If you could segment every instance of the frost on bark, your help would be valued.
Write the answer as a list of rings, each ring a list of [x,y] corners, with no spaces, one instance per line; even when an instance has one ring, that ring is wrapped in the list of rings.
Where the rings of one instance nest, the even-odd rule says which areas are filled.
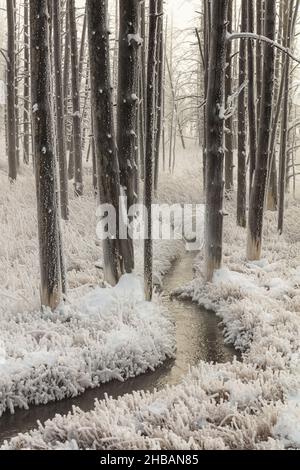
[[[279,166],[279,188],[278,221],[278,231],[281,235],[283,231],[284,219],[285,200],[286,184],[287,156],[289,109],[290,75],[290,59],[287,54],[284,59],[285,64],[284,67],[284,90],[283,103],[281,127],[280,157]],[[291,44],[292,26],[293,14],[294,0],[285,0],[285,24],[284,28],[285,32],[284,37],[284,47],[290,48]]]
[[[74,176],[75,194],[80,197],[83,193],[83,178],[82,155],[81,128],[80,98],[79,62],[78,53],[76,17],[76,13],[75,0],[69,0],[68,6],[69,8],[69,21],[70,35],[71,57],[72,81],[72,90],[73,112],[73,134],[74,156]]]
[[[238,174],[237,197],[237,224],[241,227],[246,227],[246,204],[247,182],[247,156],[246,147],[246,116],[245,87],[247,64],[247,57],[246,53],[247,47],[247,41],[241,38],[240,43],[239,66],[239,83],[240,91],[238,99]],[[242,0],[241,9],[241,32],[247,31],[247,0]]]
[[[272,120],[272,111],[274,84],[275,62],[275,52],[273,47],[268,44],[264,44],[264,61],[262,85],[260,120],[256,165],[253,187],[250,201],[249,214],[248,243],[247,241],[247,256],[249,260],[259,260],[261,255],[264,206],[267,174],[271,124]],[[270,40],[275,41],[276,9],[276,3],[272,0],[265,0],[265,34]]]
[[[225,88],[226,42],[226,28],[228,5],[228,0],[221,1],[214,1],[212,5],[212,25],[210,39],[210,60],[208,80],[207,108],[207,159],[206,182],[206,216],[205,239],[205,277],[207,281],[211,281],[213,276],[214,271],[221,267],[222,257],[223,219],[224,215],[223,208],[224,186],[223,176],[224,162],[224,122]]]
[[[139,4],[138,0],[123,0],[119,2],[119,16],[120,20],[119,41],[118,93],[117,134],[117,139],[120,174],[120,182],[122,190],[122,194],[127,197],[127,209],[137,203],[136,184],[137,175],[136,154],[136,150],[138,143],[136,131],[137,126],[138,106],[139,99],[138,94],[139,64],[139,49],[141,45],[141,39],[139,35]],[[132,240],[129,236],[127,243],[122,243],[122,255],[125,271],[131,273],[134,268],[134,249]],[[133,223],[132,217],[128,222]]]
[[[90,62],[91,94],[96,160],[97,164],[98,190],[101,204],[112,204],[118,213],[120,189],[119,168],[114,127],[114,123],[112,93],[110,70],[109,36],[108,23],[108,1],[87,0],[87,10],[89,45]],[[104,267],[105,280],[111,285],[115,285],[119,281],[120,271],[119,242],[116,238],[110,236],[103,243]]]
[[[60,260],[61,256],[60,247],[59,218],[57,208],[56,183],[56,165],[52,124],[53,120],[50,91],[51,87],[49,36],[48,22],[49,18],[47,0],[30,0],[31,51],[31,93],[33,106],[32,111],[34,155],[36,178],[37,203],[41,282],[41,305],[55,309],[62,300],[62,288]]]
[[[226,122],[225,147],[225,188],[228,192],[232,191],[234,184],[233,169],[234,171],[233,154],[233,117],[229,117]],[[225,86],[226,102],[231,97],[232,93],[232,42],[228,40],[227,44],[226,61],[226,75]],[[233,0],[229,0],[228,5],[228,32],[231,33],[232,32],[233,10]]]
[[[164,32],[163,23],[164,25],[163,16],[163,0],[158,0],[157,4],[158,24],[158,39],[156,55],[157,55],[157,61],[156,95],[156,118],[155,141],[155,158],[154,156],[155,164],[154,187],[155,193],[158,189],[160,160],[160,151],[163,122],[163,92],[164,70]]]
[[[54,49],[54,60],[56,103],[56,125],[57,143],[58,155],[60,190],[60,197],[61,215],[64,220],[68,220],[69,216],[68,197],[68,184],[67,163],[66,150],[65,127],[64,103],[62,71],[61,28],[61,0],[52,0],[53,29]]]
[[[144,203],[147,210],[146,230],[147,234],[144,245],[144,274],[145,294],[146,300],[152,300],[153,280],[153,252],[152,229],[152,209],[151,207],[153,199],[153,177],[154,149],[155,104],[155,78],[156,52],[158,25],[156,7],[158,3],[154,0],[150,0],[149,5],[149,30],[148,53],[147,82],[147,94],[146,117],[146,144],[145,167]]]
[[[24,0],[24,97],[23,128],[24,135],[23,140],[23,160],[25,164],[29,165],[30,149],[30,138],[31,132],[30,125],[31,121],[30,116],[30,69],[30,51],[29,22],[29,0]]]
[[[15,19],[14,4],[12,0],[7,0],[7,26],[8,34],[7,57],[8,58],[7,63],[7,129],[8,151],[9,178],[13,183],[17,178],[17,154],[16,149],[17,145],[16,132],[16,120],[15,97]]]
[[[250,193],[251,195],[252,184],[255,170],[256,158],[257,143],[256,110],[256,98],[255,75],[254,54],[255,46],[254,41],[250,40],[248,42],[248,105],[249,127],[249,185]],[[254,33],[254,0],[248,0],[248,32]]]

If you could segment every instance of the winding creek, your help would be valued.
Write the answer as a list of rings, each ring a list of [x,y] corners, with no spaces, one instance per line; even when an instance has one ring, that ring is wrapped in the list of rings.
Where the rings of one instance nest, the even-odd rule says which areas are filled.
[[[164,285],[163,300],[176,321],[176,330],[177,350],[176,359],[168,361],[157,370],[124,382],[111,382],[97,389],[89,390],[82,395],[73,399],[68,399],[42,406],[32,407],[28,410],[16,410],[14,416],[6,412],[0,419],[0,445],[5,440],[15,436],[19,433],[26,432],[36,427],[37,419],[42,423],[58,414],[66,414],[71,411],[73,406],[77,406],[86,411],[93,409],[95,399],[101,400],[107,394],[115,398],[135,391],[160,389],[169,384],[177,384],[188,371],[190,365],[196,365],[200,360],[223,363],[232,360],[237,354],[233,347],[224,344],[222,332],[219,326],[219,320],[213,313],[200,309],[198,305],[188,301],[182,301],[171,297],[171,291],[193,279],[193,261],[195,254],[186,252],[173,266],[169,273],[164,277]]]

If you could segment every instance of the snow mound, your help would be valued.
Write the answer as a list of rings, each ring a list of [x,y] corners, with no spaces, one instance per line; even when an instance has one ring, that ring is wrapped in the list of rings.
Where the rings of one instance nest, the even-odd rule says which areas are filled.
[[[96,288],[75,303],[64,306],[56,313],[38,311],[33,313],[9,314],[0,317],[0,335],[2,339],[0,347],[0,417],[7,409],[13,413],[16,407],[27,408],[31,404],[44,404],[48,402],[76,396],[88,388],[96,387],[114,379],[122,381],[158,367],[166,358],[173,357],[175,348],[174,326],[168,314],[159,302],[150,303],[143,300],[143,289],[140,280],[133,275],[124,275],[115,288]]]

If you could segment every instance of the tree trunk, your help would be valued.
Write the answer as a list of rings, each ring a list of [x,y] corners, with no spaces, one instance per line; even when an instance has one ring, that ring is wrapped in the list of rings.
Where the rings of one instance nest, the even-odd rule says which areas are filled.
[[[261,101],[262,81],[262,56],[263,46],[260,41],[256,41],[256,77],[257,99],[257,130],[259,130],[260,108]],[[256,0],[256,31],[258,35],[263,34],[263,0]]]
[[[223,212],[224,183],[223,180],[224,158],[224,117],[225,95],[225,74],[227,41],[226,40],[227,29],[226,28],[228,5],[228,0],[221,1],[214,1],[212,5],[212,25],[210,37],[210,60],[208,80],[207,107],[207,162],[206,185],[206,217],[205,240],[205,277],[208,282],[212,280],[214,271],[220,268],[222,262]]]
[[[88,35],[89,39],[90,68],[91,86],[91,98],[93,118],[98,186],[98,193],[100,197],[101,204],[110,204],[116,209],[118,218],[118,214],[120,190],[119,167],[118,163],[114,124],[112,93],[110,66],[109,33],[107,26],[108,16],[108,0],[104,0],[100,2],[97,0],[87,0]],[[104,271],[105,279],[109,284],[114,285],[118,282],[121,273],[120,270],[119,233],[117,229],[117,238],[113,234],[109,235],[107,239],[103,241]]]
[[[30,114],[30,48],[29,25],[29,0],[24,0],[24,95],[23,130],[24,134],[23,141],[23,160],[25,164],[29,165],[30,149],[30,121],[31,123]]]
[[[75,0],[69,0],[69,22],[70,32],[72,79],[72,90],[73,112],[73,132],[74,154],[74,167],[75,173],[74,177],[75,181],[75,195],[79,196],[83,195],[83,178],[82,155],[81,128],[80,98],[79,68],[78,59],[77,29],[76,26],[76,15]]]
[[[153,187],[153,170],[154,148],[154,117],[155,113],[154,109],[155,105],[155,73],[156,51],[158,25],[158,21],[155,0],[149,0],[149,30],[148,53],[147,82],[147,100],[146,123],[146,147],[145,170],[145,192],[144,203],[147,211],[146,232],[144,247],[144,283],[146,300],[150,301],[152,299],[153,281],[153,251],[152,228],[152,215]]]
[[[225,190],[228,192],[232,191],[234,184],[234,177],[233,172],[234,168],[233,157],[233,118],[231,117],[226,120],[225,148]],[[232,42],[228,40],[227,44],[226,67],[225,93],[226,95],[226,104],[232,93]],[[229,0],[228,5],[228,32],[232,34],[233,7],[233,0]]]
[[[255,46],[254,41],[249,40],[248,43],[248,104],[249,126],[249,163],[250,161],[249,170],[249,190],[251,195],[252,186],[255,169],[256,160],[257,140],[256,106],[255,79],[254,54]],[[248,0],[248,32],[253,33],[254,31],[254,0]]]
[[[8,39],[7,52],[8,56],[7,69],[7,124],[8,146],[8,154],[9,178],[11,182],[15,181],[17,178],[17,174],[16,133],[15,92],[15,25],[14,4],[11,0],[7,0],[7,19]]]
[[[286,182],[287,156],[288,123],[289,119],[289,105],[290,71],[290,59],[287,54],[284,59],[285,63],[284,72],[284,88],[283,105],[281,127],[280,161],[279,166],[279,194],[278,217],[278,231],[281,235],[283,231],[285,202]],[[284,31],[285,29],[284,46],[290,49],[291,43],[292,25],[294,0],[285,0],[285,24]]]
[[[138,89],[139,69],[138,65],[139,59],[139,48],[141,45],[141,41],[139,37],[139,5],[137,0],[123,0],[119,2],[119,11],[120,25],[119,38],[118,97],[118,106],[117,121],[118,125],[117,136],[117,143],[119,159],[120,175],[120,182],[123,196],[127,196],[127,201],[126,206],[127,210],[132,206],[137,203],[137,195],[135,191],[135,184],[137,176],[136,154],[137,142],[136,130],[137,126],[138,104]],[[122,259],[126,273],[131,273],[134,269],[134,251],[133,242],[128,232],[128,239],[126,244],[122,242]],[[127,222],[132,223],[132,217]]]
[[[275,60],[275,52],[273,47],[268,44],[264,44],[264,53],[263,82],[261,101],[260,124],[258,138],[258,143],[256,165],[253,187],[250,203],[249,214],[249,223],[247,249],[247,256],[249,260],[259,260],[261,256],[264,206],[266,186],[270,137],[270,133],[272,118],[272,109],[274,86]],[[265,5],[265,34],[270,40],[274,41],[275,37],[276,13],[276,3],[272,0],[266,0]]]
[[[61,26],[61,0],[53,0],[52,3],[53,27],[54,51],[54,58],[56,102],[56,124],[57,142],[60,184],[60,197],[61,215],[64,220],[68,220],[69,216],[68,197],[68,185],[67,162],[66,151],[65,128],[64,105],[63,84],[62,75]]]
[[[237,225],[246,228],[246,222],[247,178],[247,170],[246,129],[246,112],[245,89],[245,85],[247,70],[247,57],[246,55],[247,41],[241,38],[240,43],[239,68],[239,83],[240,91],[238,99],[238,178],[237,201]],[[241,13],[241,31],[247,31],[247,0],[242,0]]]
[[[154,188],[155,192],[157,192],[158,188],[159,173],[160,163],[160,146],[162,130],[163,116],[163,88],[164,66],[164,32],[163,27],[164,23],[163,18],[163,0],[158,0],[157,12],[158,16],[158,37],[157,52],[157,80],[156,91],[157,95],[156,104],[156,119],[155,142],[155,155],[154,159],[155,163]]]
[[[41,277],[41,305],[54,309],[59,305],[62,299],[61,258],[59,223],[59,218],[57,208],[56,185],[56,165],[52,124],[53,120],[50,91],[51,87],[49,36],[48,21],[49,17],[47,0],[30,0],[31,50],[31,91],[33,107],[33,135],[35,160],[36,182],[38,214],[38,225]]]

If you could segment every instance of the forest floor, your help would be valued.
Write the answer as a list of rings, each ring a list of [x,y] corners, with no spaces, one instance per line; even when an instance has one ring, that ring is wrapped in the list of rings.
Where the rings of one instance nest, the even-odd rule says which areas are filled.
[[[60,449],[150,449],[263,449],[300,448],[300,234],[299,229],[300,205],[292,201],[286,211],[286,223],[284,235],[279,237],[276,230],[276,214],[267,213],[265,219],[263,258],[259,263],[249,263],[246,259],[246,232],[235,227],[235,206],[233,201],[226,201],[226,209],[230,213],[225,222],[224,247],[224,267],[216,274],[212,285],[204,284],[202,276],[202,252],[195,260],[195,279],[186,286],[178,286],[177,294],[215,311],[222,318],[225,338],[243,353],[243,362],[235,361],[225,364],[202,363],[192,369],[182,383],[157,392],[139,392],[114,400],[109,398],[96,404],[93,411],[85,413],[77,408],[66,417],[58,416],[32,432],[17,436],[3,448]],[[184,202],[199,202],[200,193],[198,183],[200,176],[200,166],[193,167],[191,159],[187,158],[174,178],[164,177],[160,199],[170,202],[175,188],[177,199],[182,193]],[[176,243],[172,251],[177,254]],[[18,203],[25,200],[19,196]],[[77,211],[76,220],[81,219]]]

